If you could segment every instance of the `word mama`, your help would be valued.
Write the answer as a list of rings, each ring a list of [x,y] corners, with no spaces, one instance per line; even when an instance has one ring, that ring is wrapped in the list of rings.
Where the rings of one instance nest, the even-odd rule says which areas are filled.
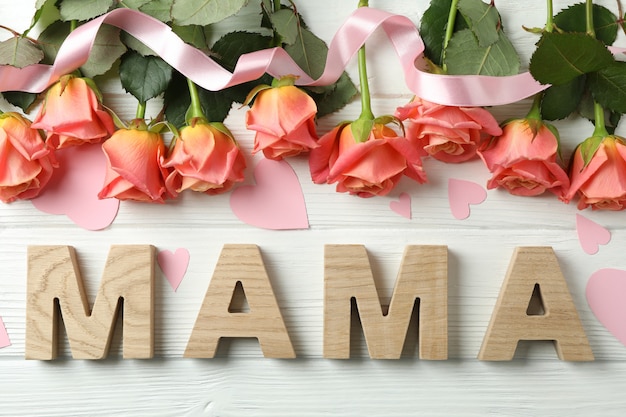
[[[154,286],[155,248],[150,245],[111,246],[95,303],[90,311],[73,248],[68,246],[29,246],[28,251],[28,271],[25,351],[27,359],[50,360],[57,357],[59,313],[63,319],[73,359],[101,359],[107,355],[117,315],[122,314],[124,358],[152,358],[154,351]],[[352,303],[355,299],[370,358],[395,359],[400,357],[414,309],[418,310],[419,358],[430,360],[448,359],[448,251],[446,246],[406,246],[388,311],[383,312],[365,247],[361,245],[326,245],[324,259],[324,296],[323,357],[328,358],[349,358]],[[519,340],[553,340],[560,359],[570,361],[593,361],[593,355],[552,247],[517,247],[512,259],[478,356],[480,360],[499,361],[512,359]],[[295,353],[259,249],[256,245],[230,244],[223,247],[184,353],[185,358],[214,358],[221,338],[253,337],[257,339],[265,358],[296,358]],[[245,313],[228,311],[237,285],[244,289],[250,311]],[[531,299],[538,290],[543,303],[544,315],[528,315],[527,310]],[[123,314],[117,308],[123,303]]]

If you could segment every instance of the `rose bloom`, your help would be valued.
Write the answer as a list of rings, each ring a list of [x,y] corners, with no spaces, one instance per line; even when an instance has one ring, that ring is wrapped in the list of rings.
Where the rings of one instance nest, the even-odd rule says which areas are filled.
[[[585,167],[582,151],[583,146],[579,145],[574,153],[571,171],[571,186],[565,198],[567,203],[578,194],[580,197],[577,208],[582,210],[590,206],[595,210],[623,210],[626,205],[626,139],[616,136],[609,135],[601,139],[599,146]],[[590,140],[599,138],[590,138]]]
[[[421,183],[426,182],[426,176],[423,170],[420,155],[412,144],[405,138],[400,136],[392,129],[380,123],[374,125],[366,141],[362,142],[356,142],[351,128],[352,124],[347,123],[338,126],[320,138],[319,147],[312,150],[309,157],[309,165],[313,181],[318,184],[327,183],[337,183],[336,191],[345,192],[362,197],[382,196],[388,194],[395,186],[404,174]]]
[[[414,97],[410,103],[397,109],[395,115],[402,121],[407,121],[407,138],[415,143],[424,153],[444,162],[455,163],[463,162],[473,158],[484,136],[498,136],[503,132],[494,117],[485,109],[478,107],[459,107],[442,105],[429,102],[418,97]]]
[[[306,152],[317,146],[318,137],[315,126],[315,118],[317,111],[317,107],[313,99],[302,90],[293,85],[284,85],[276,87],[269,87],[258,92],[251,108],[246,114],[246,125],[248,129],[256,131],[253,153],[262,151],[266,158],[274,160],[279,160]]]
[[[532,119],[519,119],[508,122],[504,127],[502,135],[484,143],[478,153],[493,176],[488,182],[487,189],[502,187],[514,195],[527,196],[534,196],[542,194],[547,190],[562,198],[569,188],[569,178],[564,170],[557,161],[558,145],[558,138],[548,126],[540,120]]]
[[[173,172],[168,177],[166,182],[168,189],[174,189],[177,194],[187,189],[208,194],[216,194],[225,192],[231,189],[234,183],[243,181],[246,161],[231,133],[223,124],[210,124],[205,121],[194,120],[191,125],[183,128],[163,166],[167,168],[173,168]]]
[[[164,203],[164,197],[173,196],[166,191],[165,180],[170,172],[161,165],[165,152],[165,148],[161,134],[147,130],[142,119],[129,129],[119,129],[108,140],[103,143],[102,147],[107,159],[107,169],[104,186],[98,195],[100,199],[113,197],[122,200],[129,200]]]
[[[72,76],[64,76],[47,91],[44,103],[34,120],[33,127],[47,131],[47,144],[56,149],[87,143],[97,143],[109,137],[115,129],[111,115],[103,108],[98,97],[90,85],[85,79]]]
[[[38,131],[31,128],[31,122],[18,113],[8,112],[0,115],[0,200],[7,203],[20,199],[30,199],[36,197],[51,178],[54,165],[53,156],[50,149],[45,144]]]

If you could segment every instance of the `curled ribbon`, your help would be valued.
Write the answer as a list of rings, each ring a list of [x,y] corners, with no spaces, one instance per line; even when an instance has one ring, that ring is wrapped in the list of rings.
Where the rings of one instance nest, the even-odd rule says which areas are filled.
[[[267,49],[241,55],[232,74],[201,51],[185,43],[165,24],[138,11],[127,9],[116,9],[81,26],[71,33],[60,47],[54,65],[35,64],[22,68],[0,65],[0,91],[23,91],[37,93],[43,91],[62,76],[75,70],[87,61],[98,31],[102,24],[108,24],[124,30],[150,48],[171,66],[203,88],[214,91],[257,79],[265,73],[277,78],[288,74],[298,76],[297,84],[303,86],[328,85],[336,81],[342,74],[349,62],[374,31],[381,26],[392,43],[403,70],[407,87],[416,95],[426,100],[446,105],[463,106],[483,106],[507,104],[518,101],[544,90],[548,86],[537,83],[528,72],[512,76],[497,77],[473,75],[459,76],[431,74],[418,68],[415,63],[424,53],[424,44],[415,26],[408,18],[372,8],[363,7],[355,10],[338,30],[330,43],[324,72],[317,80],[312,79],[296,64],[282,48]]]

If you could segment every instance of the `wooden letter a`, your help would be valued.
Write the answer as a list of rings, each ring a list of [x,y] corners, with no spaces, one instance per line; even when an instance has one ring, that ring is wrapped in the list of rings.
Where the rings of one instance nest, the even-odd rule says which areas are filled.
[[[491,318],[478,358],[482,360],[501,361],[512,360],[519,340],[554,340],[558,356],[561,360],[574,361],[593,361],[594,357],[553,250],[549,247],[522,247],[516,249]],[[528,315],[527,310],[536,285],[540,290],[544,311],[543,315]]]
[[[154,247],[147,245],[128,246],[112,246],[107,259],[98,293],[91,313],[73,248],[68,246],[29,246],[28,251],[28,270],[25,351],[26,359],[52,360],[57,357],[57,346],[58,308],[54,305],[58,302],[68,338],[73,359],[101,359],[107,355],[120,300],[123,300],[123,357],[137,359],[153,357],[153,305]]]
[[[447,246],[407,246],[398,275],[388,312],[384,316],[365,248],[360,245],[326,245],[325,250],[324,340],[324,358],[350,358],[351,298],[356,301],[370,357],[374,359],[396,359],[401,356],[411,316],[417,299],[419,299],[419,355],[420,359],[442,360],[447,359],[448,338],[447,293]]]
[[[276,358],[294,358],[295,354],[278,306],[257,245],[232,245],[224,245],[184,354],[185,358],[214,358],[220,337],[257,337],[265,357]],[[237,283],[240,282],[245,292],[250,311],[246,313],[228,312]]]

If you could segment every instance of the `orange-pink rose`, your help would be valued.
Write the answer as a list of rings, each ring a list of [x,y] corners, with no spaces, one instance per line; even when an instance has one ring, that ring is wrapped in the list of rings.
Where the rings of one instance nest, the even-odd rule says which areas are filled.
[[[53,156],[50,149],[46,146],[38,131],[31,128],[31,122],[17,113],[8,112],[0,115],[0,200],[7,203],[20,199],[30,199],[36,197],[47,183],[52,175],[54,164]]]
[[[109,137],[113,132],[115,128],[111,115],[103,108],[98,96],[91,87],[89,82],[82,78],[71,76],[64,76],[47,91],[43,105],[34,120],[33,127],[47,131],[47,144],[56,149],[87,143],[97,143]]]
[[[488,182],[487,188],[492,189],[498,187],[502,187],[514,195],[527,196],[534,196],[543,194],[547,189],[562,199],[569,188],[569,178],[564,170],[557,161],[559,143],[555,132],[546,124],[540,120],[532,119],[517,119],[504,124],[502,135],[485,142],[478,153],[493,176]]]
[[[316,147],[318,138],[315,125],[315,118],[317,111],[317,107],[313,99],[302,90],[293,85],[283,85],[274,87],[268,87],[259,91],[251,108],[246,114],[246,125],[248,129],[256,131],[254,143],[253,153],[262,151],[266,158],[276,160],[297,155]]]
[[[407,125],[407,138],[415,143],[424,153],[444,162],[455,163],[463,162],[475,157],[478,147],[485,136],[499,136],[502,132],[497,121],[487,110],[477,107],[459,107],[442,105],[429,102],[418,97],[414,97],[410,103],[396,110],[396,116]]]
[[[590,206],[595,210],[601,209],[606,210],[623,210],[626,206],[626,139],[612,135],[601,138],[592,137],[578,146],[574,153],[571,169],[571,186],[565,198],[566,203],[579,194],[578,209],[584,209]],[[587,165],[583,154],[591,152]],[[596,145],[598,150],[592,150]]]
[[[208,194],[216,194],[225,192],[231,189],[234,183],[243,181],[246,161],[230,131],[223,124],[210,124],[204,121],[194,120],[192,124],[183,128],[163,166],[173,169],[166,182],[168,189],[173,189],[178,193],[187,189]]]
[[[396,185],[403,175],[407,176],[421,183],[426,182],[426,176],[423,170],[420,155],[412,144],[405,138],[400,136],[392,129],[380,123],[375,123],[366,141],[362,142],[357,142],[354,137],[351,124],[341,124],[320,138],[319,147],[312,150],[309,157],[309,165],[313,181],[318,184],[326,183],[330,184],[337,183],[336,188],[338,192],[346,192],[363,197],[381,196],[389,193]]]
[[[129,200],[164,203],[164,198],[174,195],[166,191],[165,180],[170,173],[162,165],[165,152],[165,147],[161,135],[146,128],[145,123],[141,121],[134,121],[132,127],[117,130],[102,146],[104,152],[107,158],[107,169],[104,186],[98,195],[99,198],[116,198],[122,200]]]

